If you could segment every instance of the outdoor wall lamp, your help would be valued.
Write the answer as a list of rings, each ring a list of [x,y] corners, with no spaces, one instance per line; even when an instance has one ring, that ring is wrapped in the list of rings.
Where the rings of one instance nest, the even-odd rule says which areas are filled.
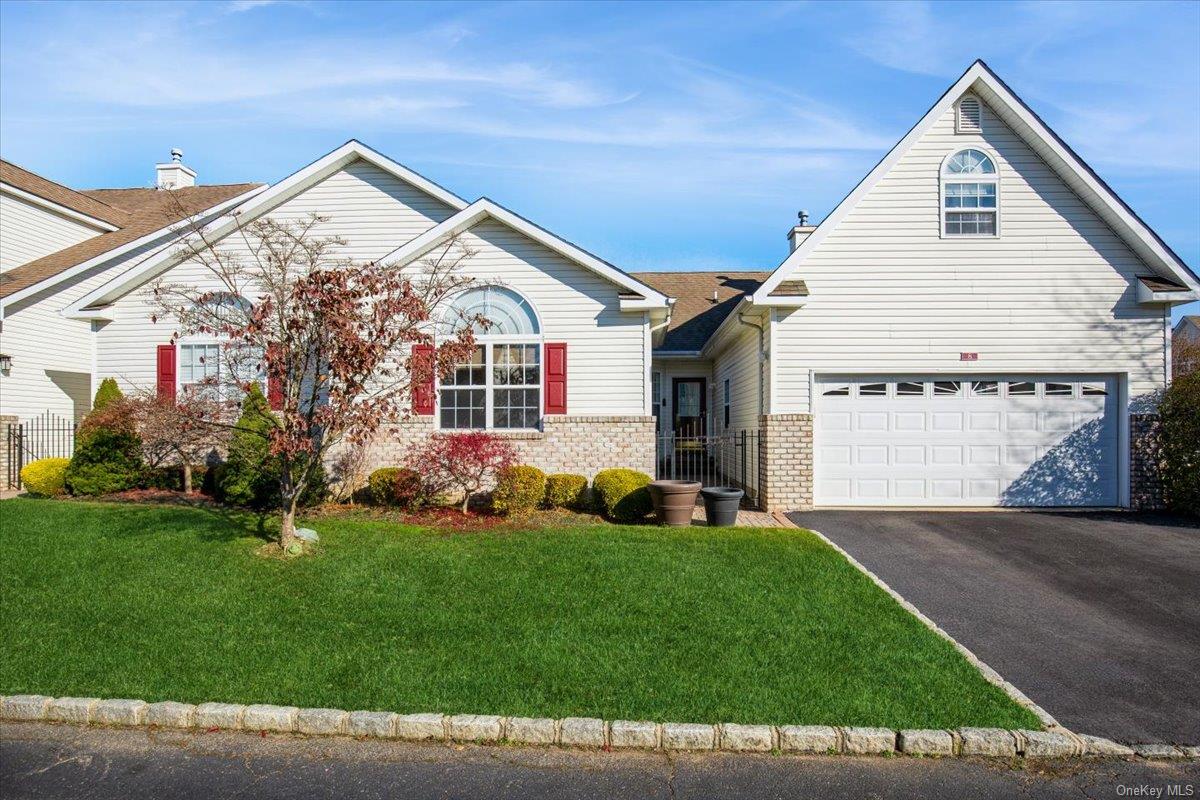
[[[5,353],[0,353],[0,372],[4,372],[6,373],[10,371],[12,366],[12,356]]]

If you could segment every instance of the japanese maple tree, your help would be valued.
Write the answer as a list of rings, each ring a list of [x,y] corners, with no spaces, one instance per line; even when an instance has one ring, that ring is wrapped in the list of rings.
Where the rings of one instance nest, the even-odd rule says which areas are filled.
[[[489,479],[516,461],[517,453],[511,442],[494,434],[481,431],[470,431],[461,433],[437,434],[431,437],[421,446],[409,450],[408,466],[421,474],[426,483],[426,491],[435,494],[448,490],[462,492],[461,510],[466,513],[471,496],[481,490]]]
[[[221,242],[213,242],[204,226],[194,226],[178,256],[193,267],[175,274],[202,274],[202,280],[159,282],[153,287],[157,318],[176,326],[172,337],[199,336],[219,340],[220,366],[194,389],[234,404],[255,380],[267,387],[273,411],[261,434],[269,440],[271,457],[280,459],[281,527],[278,542],[286,551],[294,540],[296,507],[319,465],[335,446],[365,447],[383,426],[403,420],[411,411],[411,392],[437,374],[448,375],[454,365],[468,360],[474,346],[473,328],[487,329],[488,319],[444,312],[449,298],[471,281],[459,269],[475,253],[458,238],[453,236],[407,267],[341,257],[346,240],[320,234],[327,217],[312,215],[299,220],[260,218],[241,226]],[[225,424],[198,414],[193,418],[214,425]],[[417,344],[430,348],[414,356]]]

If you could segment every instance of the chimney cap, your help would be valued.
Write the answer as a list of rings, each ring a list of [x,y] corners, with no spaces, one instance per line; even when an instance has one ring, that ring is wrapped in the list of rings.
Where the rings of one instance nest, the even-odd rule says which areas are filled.
[[[176,163],[182,163],[183,152],[181,148],[176,147],[171,149],[170,153],[172,161]]]
[[[798,213],[799,226],[808,226],[809,211],[801,209]]]

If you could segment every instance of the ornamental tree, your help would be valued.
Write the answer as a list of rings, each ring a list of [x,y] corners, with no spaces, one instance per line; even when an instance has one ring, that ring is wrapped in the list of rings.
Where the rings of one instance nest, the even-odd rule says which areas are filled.
[[[344,239],[319,234],[328,217],[312,215],[300,220],[261,218],[239,227],[222,242],[214,242],[206,228],[194,223],[177,257],[194,268],[178,272],[203,274],[201,283],[160,281],[153,286],[156,316],[174,326],[172,342],[182,336],[206,336],[220,341],[218,368],[193,389],[234,405],[256,381],[268,387],[272,413],[266,429],[242,432],[263,437],[278,465],[281,524],[278,543],[286,551],[295,540],[295,508],[334,446],[364,447],[383,426],[403,420],[411,411],[411,391],[469,358],[474,346],[473,326],[486,330],[490,322],[480,316],[446,315],[442,310],[450,296],[470,282],[459,270],[475,253],[454,236],[432,250],[426,257],[404,268],[375,261],[359,261],[339,256]],[[192,418],[207,425],[235,425],[195,412]],[[429,357],[411,355],[415,345],[429,346]]]
[[[424,444],[409,451],[407,465],[422,476],[426,484],[426,491],[433,495],[450,490],[462,492],[461,510],[466,514],[470,497],[481,490],[489,478],[516,461],[517,453],[511,441],[481,430],[458,433],[433,435]]]
[[[167,398],[160,398],[150,391],[145,391],[125,401],[131,418],[141,439],[143,458],[147,466],[153,468],[176,464],[182,467],[182,488],[185,493],[193,493],[193,471],[195,466],[204,464],[210,452],[226,445],[233,426],[219,423],[228,420],[228,409],[210,396],[203,393],[186,393],[174,402]]]

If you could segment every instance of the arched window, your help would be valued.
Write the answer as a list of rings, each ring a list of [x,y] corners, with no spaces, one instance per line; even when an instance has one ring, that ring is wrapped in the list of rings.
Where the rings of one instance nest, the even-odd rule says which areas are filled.
[[[196,333],[182,337],[177,345],[178,367],[176,371],[177,391],[181,393],[203,393],[216,399],[239,401],[243,395],[237,387],[238,383],[256,380],[265,384],[261,350],[247,346],[233,347],[217,333]],[[212,329],[227,324],[238,326],[253,307],[249,299],[227,292],[214,294],[192,311],[192,323]]]
[[[942,236],[997,236],[999,231],[998,206],[998,175],[993,159],[981,150],[972,148],[959,151],[946,158],[941,170]]]
[[[452,300],[445,321],[450,328],[461,319],[482,316],[492,323],[485,328],[477,324],[475,328],[477,345],[470,361],[459,365],[449,377],[441,382],[439,393],[439,422],[442,429],[536,429],[540,426],[542,403],[541,327],[533,307],[523,296],[506,287],[489,285],[467,289]]]

